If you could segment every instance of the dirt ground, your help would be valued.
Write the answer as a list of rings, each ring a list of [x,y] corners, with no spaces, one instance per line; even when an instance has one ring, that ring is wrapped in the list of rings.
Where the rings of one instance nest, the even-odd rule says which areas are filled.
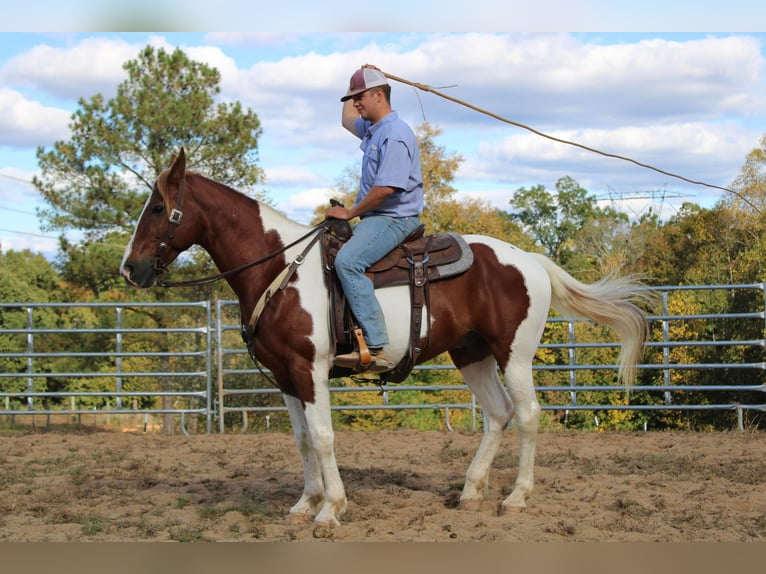
[[[399,430],[379,432],[339,432],[336,436],[337,455],[349,502],[341,526],[331,529],[287,526],[284,516],[303,490],[300,461],[290,433],[173,436],[112,432],[36,432],[0,437],[0,542],[92,541],[310,541],[465,542],[474,541],[539,542],[562,541],[733,542],[766,541],[766,437],[761,433],[642,433],[544,432],[539,435],[536,469],[536,487],[524,512],[497,516],[497,504],[509,493],[516,474],[518,436],[508,432],[494,465],[486,500],[480,511],[460,511],[456,507],[465,472],[481,437],[479,433]]]

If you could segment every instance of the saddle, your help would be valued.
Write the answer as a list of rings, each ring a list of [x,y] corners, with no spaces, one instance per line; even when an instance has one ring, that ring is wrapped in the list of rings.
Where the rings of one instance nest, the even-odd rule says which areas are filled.
[[[421,335],[423,312],[425,307],[426,318],[430,318],[429,308],[429,286],[430,282],[452,277],[468,270],[473,262],[472,250],[462,237],[455,233],[424,234],[425,226],[421,225],[397,247],[369,268],[366,273],[376,289],[399,285],[410,285],[411,305],[410,338],[409,350],[397,366],[391,371],[378,374],[384,382],[400,382],[407,378],[415,364],[422,349],[427,343],[431,325],[428,321],[425,340],[421,341]],[[329,220],[327,231],[322,238],[322,255],[325,281],[330,294],[330,318],[331,336],[338,352],[346,352],[364,344],[360,329],[350,310],[334,267],[336,253],[352,235],[353,231],[347,220]],[[350,374],[350,370],[334,366],[332,376],[344,376]]]

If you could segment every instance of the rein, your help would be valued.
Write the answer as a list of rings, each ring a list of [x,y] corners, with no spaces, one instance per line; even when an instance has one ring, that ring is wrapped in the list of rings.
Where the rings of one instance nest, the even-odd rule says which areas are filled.
[[[155,283],[161,287],[183,287],[207,285],[239,273],[247,269],[267,261],[291,248],[316,233],[319,233],[309,247],[327,230],[329,220],[325,219],[301,237],[277,250],[259,259],[218,274],[196,279],[177,281],[165,281],[159,280]],[[155,258],[154,268],[159,274],[167,269],[163,261],[165,252],[169,245],[182,218],[183,214],[180,209],[183,198],[186,182],[185,176],[179,188],[177,204],[172,210],[168,219],[170,223],[165,241],[160,241]],[[302,263],[302,259],[305,255],[305,251],[299,258],[297,264]]]
[[[263,263],[284,252],[314,234],[320,232],[326,231],[327,225],[327,220],[325,220],[314,227],[308,232],[291,243],[258,259],[221,273],[214,275],[196,279],[177,281],[157,281],[157,285],[161,287],[177,287],[198,286],[212,283],[241,272],[256,265]]]

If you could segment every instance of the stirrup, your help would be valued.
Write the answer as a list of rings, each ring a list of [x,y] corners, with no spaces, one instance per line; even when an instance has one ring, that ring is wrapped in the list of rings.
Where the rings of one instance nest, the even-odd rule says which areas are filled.
[[[357,341],[359,352],[359,362],[360,366],[365,367],[369,366],[372,362],[372,357],[368,345],[364,339],[362,329],[358,327],[355,327],[352,332]]]

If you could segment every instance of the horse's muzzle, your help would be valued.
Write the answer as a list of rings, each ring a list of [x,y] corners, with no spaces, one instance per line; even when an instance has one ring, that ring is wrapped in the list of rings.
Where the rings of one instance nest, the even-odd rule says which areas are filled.
[[[120,273],[125,279],[128,284],[134,287],[142,289],[153,287],[156,283],[156,274],[153,266],[151,263],[143,265],[128,261],[120,267]]]

